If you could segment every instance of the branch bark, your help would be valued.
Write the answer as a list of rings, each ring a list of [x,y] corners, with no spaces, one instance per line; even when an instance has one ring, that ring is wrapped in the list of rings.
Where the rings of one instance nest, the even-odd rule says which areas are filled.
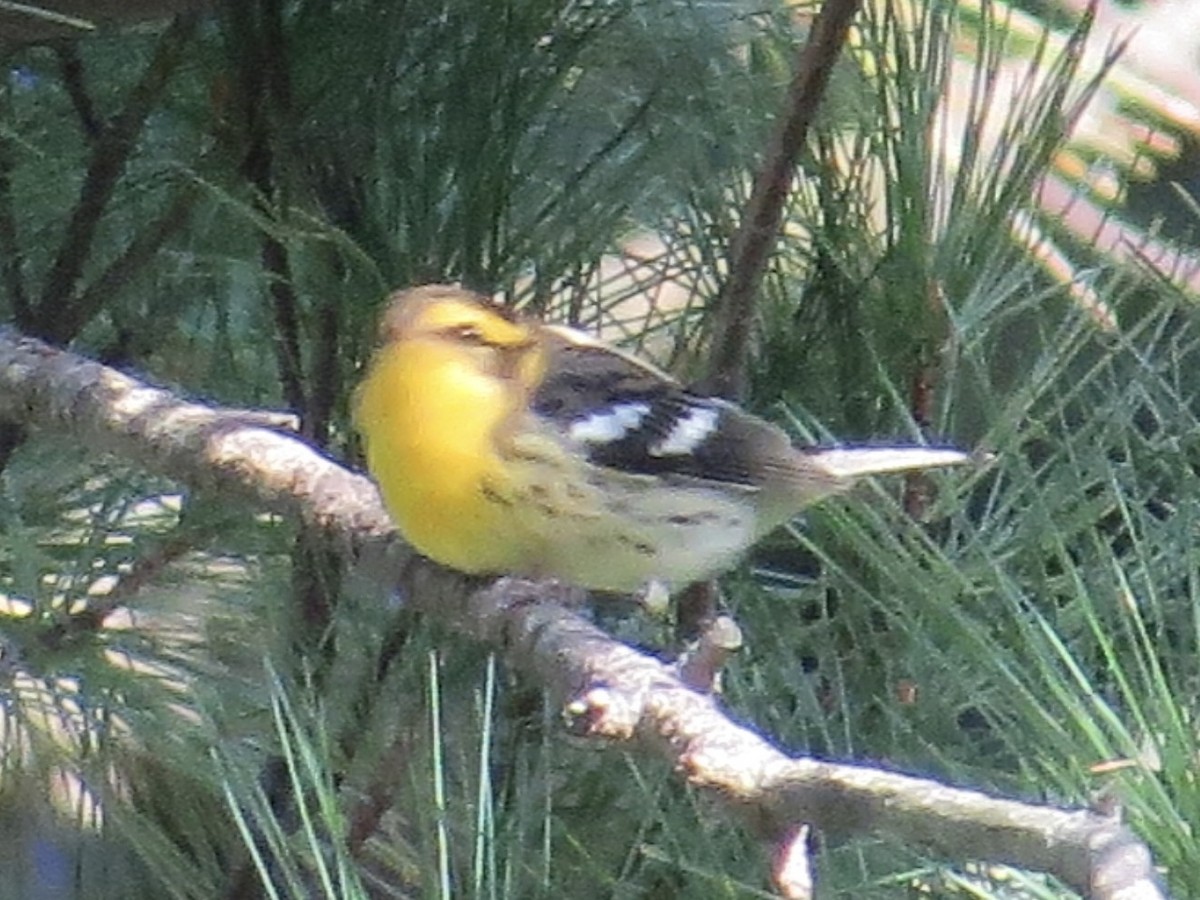
[[[415,608],[501,650],[509,663],[530,672],[562,700],[576,732],[656,754],[672,763],[693,786],[718,800],[773,847],[786,846],[805,825],[830,835],[875,834],[911,844],[949,860],[979,859],[1046,871],[1097,900],[1162,897],[1148,849],[1115,817],[1029,805],[872,768],[788,757],[750,729],[734,724],[715,699],[686,687],[674,668],[618,642],[569,609],[576,595],[560,586],[506,578],[487,581],[457,575],[418,557],[399,542],[369,480],[338,465],[295,437],[264,426],[262,414],[218,409],[193,403],[88,360],[9,331],[0,331],[0,417],[35,427],[69,431],[74,439],[139,463],[190,486],[287,514],[323,531],[337,550],[385,584],[398,584]]]

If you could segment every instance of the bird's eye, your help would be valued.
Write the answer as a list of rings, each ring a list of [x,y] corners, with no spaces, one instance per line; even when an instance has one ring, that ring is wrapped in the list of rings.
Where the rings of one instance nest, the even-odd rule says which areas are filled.
[[[486,343],[485,339],[481,330],[476,325],[470,324],[458,325],[448,329],[450,336],[457,340],[467,343],[479,345]]]

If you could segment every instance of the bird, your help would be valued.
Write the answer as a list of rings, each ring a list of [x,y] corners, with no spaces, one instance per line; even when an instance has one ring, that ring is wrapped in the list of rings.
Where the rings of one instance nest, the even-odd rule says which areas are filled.
[[[849,489],[863,476],[964,464],[973,457],[957,449],[926,446],[796,447],[782,429],[726,400],[691,391],[667,373],[580,330],[539,321],[456,285],[430,284],[394,292],[382,313],[378,345],[353,398],[353,420],[364,444],[366,463],[389,513],[405,540],[429,559],[462,572],[553,579],[596,592],[637,593],[651,586],[671,592],[731,569],[750,546],[811,504]]]

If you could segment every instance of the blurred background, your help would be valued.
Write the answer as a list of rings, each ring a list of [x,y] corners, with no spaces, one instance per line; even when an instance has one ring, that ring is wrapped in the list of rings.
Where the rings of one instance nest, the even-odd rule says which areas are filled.
[[[996,452],[994,467],[907,486],[881,483],[814,511],[766,543],[723,587],[748,643],[724,676],[730,709],[791,752],[873,763],[1035,801],[1120,806],[1180,896],[1200,896],[1196,735],[1200,673],[1197,347],[1200,6],[1188,0],[867,0],[803,155],[757,307],[747,403],[803,440],[926,439]],[[705,0],[271,0],[50,2],[0,4],[0,322],[212,404],[291,410],[306,440],[358,466],[347,410],[385,292],[396,286],[451,279],[621,342],[687,378],[700,375],[732,242],[815,4]],[[199,495],[54,431],[0,422],[0,898],[479,897],[769,897],[767,854],[654,762],[569,742],[538,691],[462,640],[430,628],[298,525],[219,496]],[[867,838],[820,846],[817,862],[827,896],[1072,897],[1050,879]],[[667,622],[615,622],[631,639],[664,646]]]

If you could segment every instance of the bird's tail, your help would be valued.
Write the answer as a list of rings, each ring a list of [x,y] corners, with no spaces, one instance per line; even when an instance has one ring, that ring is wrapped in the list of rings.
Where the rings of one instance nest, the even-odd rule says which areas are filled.
[[[809,464],[822,470],[833,478],[851,480],[870,475],[965,464],[976,460],[972,455],[955,449],[915,446],[886,446],[864,447],[806,448],[801,452]]]

